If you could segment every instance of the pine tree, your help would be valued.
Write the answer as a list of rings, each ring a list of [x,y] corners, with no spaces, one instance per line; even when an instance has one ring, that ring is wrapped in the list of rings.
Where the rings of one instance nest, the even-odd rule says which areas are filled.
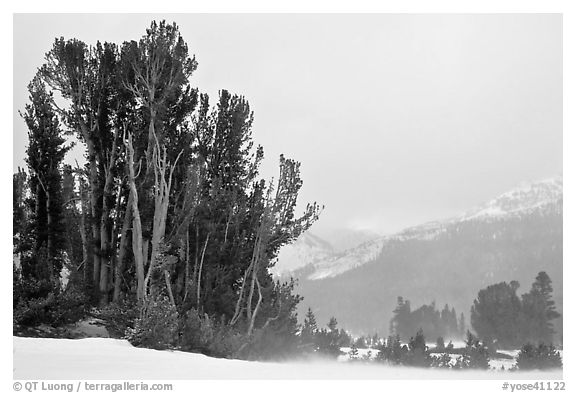
[[[419,329],[416,335],[410,339],[409,346],[409,352],[405,363],[411,366],[422,367],[429,367],[432,361],[432,360],[427,347],[422,329]]]
[[[467,331],[466,347],[462,358],[459,364],[458,368],[489,369],[489,354],[487,346],[477,338],[469,331]]]
[[[441,312],[441,318],[440,316],[442,335],[444,336],[448,336],[452,333],[451,330],[451,315],[450,310],[448,304],[445,304],[445,305]]]
[[[393,312],[394,315],[390,322],[391,329],[390,333],[399,335],[403,339],[407,339],[412,334],[413,324],[411,320],[411,313],[410,302],[409,300],[405,300],[400,296],[397,300],[397,306]]]
[[[21,259],[22,252],[31,249],[30,242],[31,240],[28,231],[28,218],[30,214],[27,202],[28,186],[28,175],[22,168],[18,167],[18,172],[13,174],[13,252]]]
[[[349,359],[352,361],[358,360],[358,354],[359,356],[358,348],[355,342],[353,342],[351,346],[349,353],[348,351]]]
[[[327,325],[330,331],[333,332],[337,332],[337,321],[335,317],[331,317],[328,324]]]
[[[454,337],[458,335],[458,322],[455,309],[452,307],[449,318],[449,324],[448,328],[450,336]]]
[[[314,314],[311,308],[309,307],[305,317],[303,329],[303,332],[307,332],[308,334],[313,335],[318,329],[316,319]]]
[[[304,321],[300,337],[301,338],[302,346],[307,350],[313,352],[317,350],[317,346],[315,342],[315,337],[318,330],[316,321],[315,316],[311,308],[308,308]]]
[[[508,284],[504,282],[497,284],[491,285],[480,291],[471,309],[471,324],[483,342],[489,345],[495,345],[502,348],[513,348],[519,345],[520,338],[519,331],[519,320],[521,308],[521,301],[515,293],[519,286],[518,282],[513,281]]]
[[[445,345],[443,337],[439,336],[436,342],[436,350],[439,352],[441,352],[445,350]]]
[[[31,223],[34,242],[32,257],[22,263],[24,277],[32,277],[39,279],[52,281],[56,285],[62,268],[63,254],[66,248],[65,226],[63,212],[61,164],[69,147],[64,146],[65,142],[58,117],[53,107],[53,96],[47,90],[40,77],[36,76],[29,85],[30,101],[22,115],[28,128],[29,142],[26,161],[30,171],[29,186],[32,197],[32,214]]]
[[[341,341],[339,332],[337,326],[337,321],[335,317],[331,317],[327,325],[329,329],[322,329],[317,333],[316,338],[316,342],[318,346],[318,352],[324,355],[335,358],[341,354]]]
[[[465,320],[464,313],[462,312],[458,321],[458,333],[461,338],[465,338],[466,326]]]
[[[551,344],[553,340],[554,330],[551,321],[561,316],[556,310],[554,302],[552,299],[552,290],[551,280],[547,274],[542,271],[537,276],[530,291],[526,294],[522,295],[522,301],[521,324],[524,341],[535,343]]]

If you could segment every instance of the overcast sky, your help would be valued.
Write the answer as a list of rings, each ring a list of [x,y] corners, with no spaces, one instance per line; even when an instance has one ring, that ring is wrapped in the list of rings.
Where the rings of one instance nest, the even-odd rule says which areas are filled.
[[[562,174],[562,20],[560,14],[533,15],[401,15],[387,14],[321,15],[260,14],[214,15],[60,15],[16,15],[14,21],[14,166],[23,165],[26,145],[26,128],[18,113],[28,101],[26,87],[56,37],[77,38],[88,43],[139,39],[152,19],[175,21],[199,64],[191,83],[216,101],[219,88],[246,96],[255,112],[254,140],[264,146],[266,158],[262,172],[265,177],[276,176],[279,153],[301,161],[304,184],[300,198],[302,202],[315,200],[327,206],[317,226],[362,228],[387,233],[412,225],[457,214],[524,182]]]

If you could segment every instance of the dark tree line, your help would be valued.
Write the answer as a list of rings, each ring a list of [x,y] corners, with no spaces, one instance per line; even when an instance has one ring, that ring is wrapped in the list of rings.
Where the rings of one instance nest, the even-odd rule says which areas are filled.
[[[544,272],[539,272],[529,292],[522,294],[520,298],[516,293],[520,285],[517,281],[503,282],[489,286],[480,291],[471,309],[471,325],[483,341],[497,347],[506,348],[516,348],[526,343],[538,344],[542,343],[548,345],[553,343],[555,333],[551,322],[560,316],[552,299],[552,287],[550,277]]]
[[[19,170],[14,176],[14,252],[20,262],[15,272],[15,324],[38,322],[50,305],[49,298],[102,307],[135,303],[140,311],[139,318],[145,318],[151,304],[174,309],[179,317],[191,314],[213,318],[219,325],[245,336],[248,343],[274,329],[293,336],[296,332],[295,307],[301,298],[293,294],[294,283],[275,283],[268,269],[282,246],[293,241],[317,219],[321,208],[315,203],[307,205],[301,215],[296,215],[296,203],[301,186],[300,163],[280,155],[278,176],[274,182],[259,178],[259,166],[264,156],[263,147],[254,145],[251,129],[254,115],[246,98],[222,90],[214,107],[207,96],[192,86],[191,80],[198,65],[175,24],[154,21],[140,40],[90,45],[76,39],[57,38],[29,87],[30,101],[22,114],[29,130],[26,171]],[[86,165],[62,165],[69,147],[64,136],[72,134],[85,149]],[[62,288],[59,278],[63,271],[70,272],[68,288]],[[30,283],[35,281],[37,289],[30,290]]]
[[[414,310],[411,309],[410,301],[398,296],[397,305],[393,312],[393,316],[390,322],[390,334],[397,335],[403,340],[408,340],[417,330],[422,330],[423,334],[429,337],[456,338],[463,338],[465,334],[465,325],[463,313],[458,319],[454,307],[450,308],[447,303],[442,310],[437,310],[434,301],[429,305],[424,305]]]

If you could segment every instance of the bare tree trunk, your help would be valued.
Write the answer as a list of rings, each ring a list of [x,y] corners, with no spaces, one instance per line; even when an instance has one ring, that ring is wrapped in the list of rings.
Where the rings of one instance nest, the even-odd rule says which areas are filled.
[[[113,183],[113,170],[116,154],[116,148],[118,137],[118,128],[116,128],[114,132],[114,138],[108,164],[105,168],[105,181],[102,193],[102,207],[100,219],[100,254],[101,258],[100,265],[100,278],[99,287],[101,299],[100,300],[101,305],[107,304],[108,300],[108,292],[109,270],[111,269],[110,246],[110,241],[111,237],[109,233],[109,229],[108,224],[109,220],[110,208],[108,204],[109,195],[111,191]]]
[[[82,244],[82,248],[83,258],[82,264],[84,267],[84,273],[88,271],[87,267],[89,255],[88,246],[88,242],[86,230],[85,225],[85,199],[81,196],[81,201],[80,224],[80,232]],[[84,279],[87,280],[87,276],[88,275],[84,274]],[[83,191],[82,190],[82,185],[81,188],[81,195],[82,195]]]
[[[264,224],[261,224],[258,230],[257,239],[253,253],[252,274],[250,287],[250,291],[248,297],[246,306],[247,314],[247,319],[252,320],[253,316],[252,311],[252,307],[253,297],[255,286],[257,282],[257,276],[260,257],[262,245],[262,240],[264,228]]]
[[[167,289],[170,301],[173,306],[176,306],[175,300],[173,294],[170,278],[170,273],[166,270],[164,270],[164,276]]]
[[[189,230],[187,227],[186,231],[186,235],[185,262],[185,270],[184,289],[184,293],[183,302],[185,302],[187,298],[188,294],[190,275],[190,268],[189,264],[190,264],[189,252],[190,248],[189,243]]]
[[[124,266],[124,261],[126,252],[127,240],[127,233],[129,229],[132,218],[132,208],[133,196],[132,192],[130,192],[125,211],[123,224],[121,229],[119,250],[117,262],[115,268],[115,277],[113,297],[113,302],[118,302],[120,299],[121,289],[122,273]]]
[[[252,335],[255,323],[256,317],[260,308],[262,301],[263,298],[261,290],[261,286],[259,282],[258,278],[256,275],[255,280],[258,292],[258,300],[252,316],[250,320],[250,323],[247,331],[247,335],[250,336]]]
[[[80,232],[82,241],[83,259],[82,266],[83,264],[83,273],[84,283],[88,283],[91,282],[90,261],[90,249],[89,245],[91,241],[88,232],[86,228],[86,222],[85,218],[87,214],[89,202],[86,193],[86,185],[83,180],[80,180],[80,197],[81,201],[80,224]]]
[[[130,187],[133,194],[133,248],[137,265],[137,271],[139,299],[146,299],[149,285],[152,273],[155,269],[156,259],[159,251],[159,247],[165,233],[166,220],[171,186],[172,182],[173,171],[180,156],[182,151],[178,155],[173,165],[168,162],[166,148],[161,151],[157,138],[153,154],[153,162],[155,181],[154,216],[153,221],[152,236],[151,240],[143,240],[142,235],[142,229],[139,210],[137,205],[138,197],[135,181],[134,168],[134,153],[131,135],[128,135],[127,147],[128,157],[129,179]],[[151,247],[150,259],[147,272],[144,273],[145,262],[148,257],[148,247]],[[166,172],[169,171],[168,178],[166,180]],[[150,131],[153,132],[153,125]]]
[[[114,296],[115,284],[118,278],[116,274],[118,262],[118,245],[117,247],[118,239],[118,229],[121,215],[120,210],[122,184],[118,184],[118,188],[116,202],[114,209],[115,215],[114,219],[112,221],[112,226],[110,232],[110,244],[111,256],[110,273],[108,276],[107,290],[112,292],[112,300],[114,300]],[[129,207],[126,211],[130,211]]]
[[[138,205],[138,195],[135,182],[134,163],[134,153],[131,134],[129,134],[126,144],[128,161],[127,160],[129,182],[132,204],[131,203],[132,213],[132,248],[136,267],[137,289],[137,298],[139,302],[143,302],[146,296],[144,284],[144,260],[142,231],[142,227]]]
[[[100,266],[99,289],[100,297],[100,305],[106,305],[108,302],[108,272],[110,268],[109,250],[109,246],[107,229],[106,220],[104,214],[102,217],[100,227],[100,251],[101,255]]]
[[[256,234],[255,245],[253,250],[253,254],[249,265],[245,271],[238,299],[236,305],[234,314],[230,322],[230,325],[234,325],[239,319],[241,315],[241,311],[243,310],[242,303],[244,298],[244,294],[246,290],[246,285],[251,274],[254,270],[257,262],[257,256],[259,252],[259,247],[261,236],[261,232],[259,228]],[[247,318],[251,320],[251,295],[249,299],[246,303],[245,308],[247,312]],[[251,284],[253,284],[255,280],[251,280]]]
[[[100,273],[100,264],[101,262],[99,245],[100,237],[98,225],[97,202],[97,185],[98,179],[96,164],[93,158],[91,159],[89,164],[90,170],[90,180],[89,178],[90,192],[91,218],[90,222],[92,229],[92,235],[93,241],[92,245],[93,255],[93,275],[92,280],[94,285],[97,287]],[[90,151],[94,149],[92,143],[88,143],[89,151],[89,155],[94,153],[90,153]]]
[[[91,137],[90,132],[96,130],[97,124],[89,127],[81,116],[77,114],[76,118],[79,124],[81,132],[87,145],[88,150],[89,172],[88,181],[90,189],[90,195],[91,217],[90,221],[92,232],[92,253],[93,261],[92,282],[94,286],[98,287],[100,272],[100,254],[99,245],[100,241],[98,224],[100,220],[97,210],[97,203],[98,187],[99,183],[98,178],[98,172],[96,164],[96,151],[93,140]]]
[[[195,263],[193,273],[193,283],[196,283],[197,279],[198,272],[199,256],[198,252],[199,248],[199,229],[197,224],[196,223],[195,246],[195,254],[194,259],[195,257]]]
[[[53,240],[52,225],[53,219],[51,209],[51,200],[50,195],[46,189],[46,199],[47,221],[47,262],[49,277],[50,281],[54,283],[58,282],[58,277],[55,276],[53,260],[54,255],[53,244]]]
[[[150,263],[146,274],[144,286],[147,291],[152,273],[155,267],[161,241],[162,241],[165,234],[167,216],[170,192],[172,181],[173,171],[183,151],[179,153],[172,166],[168,161],[167,156],[167,152],[165,147],[161,150],[158,142],[156,138],[156,146],[153,155],[155,183],[155,201],[151,247]],[[169,170],[168,179],[166,179],[167,173]]]
[[[199,310],[200,304],[200,292],[201,294],[200,288],[201,282],[202,270],[205,253],[210,236],[210,233],[208,233],[206,239],[203,249],[201,257],[198,276],[197,287],[197,310]]]

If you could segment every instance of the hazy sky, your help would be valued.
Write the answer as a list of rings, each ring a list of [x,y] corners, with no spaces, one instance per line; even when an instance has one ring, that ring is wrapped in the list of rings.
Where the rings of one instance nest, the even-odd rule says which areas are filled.
[[[541,179],[562,173],[562,17],[557,14],[446,15],[344,14],[322,15],[276,14],[83,15],[15,15],[14,24],[14,166],[23,165],[27,131],[17,112],[27,103],[26,87],[56,37],[77,38],[92,44],[98,40],[118,42],[140,38],[152,19],[175,20],[199,65],[191,83],[217,100],[217,91],[224,88],[247,97],[255,113],[254,140],[265,147],[264,177],[275,176],[280,152],[302,162],[302,202],[315,200],[327,206],[317,226],[367,228],[386,233],[416,224],[457,214],[512,188],[520,182]]]

